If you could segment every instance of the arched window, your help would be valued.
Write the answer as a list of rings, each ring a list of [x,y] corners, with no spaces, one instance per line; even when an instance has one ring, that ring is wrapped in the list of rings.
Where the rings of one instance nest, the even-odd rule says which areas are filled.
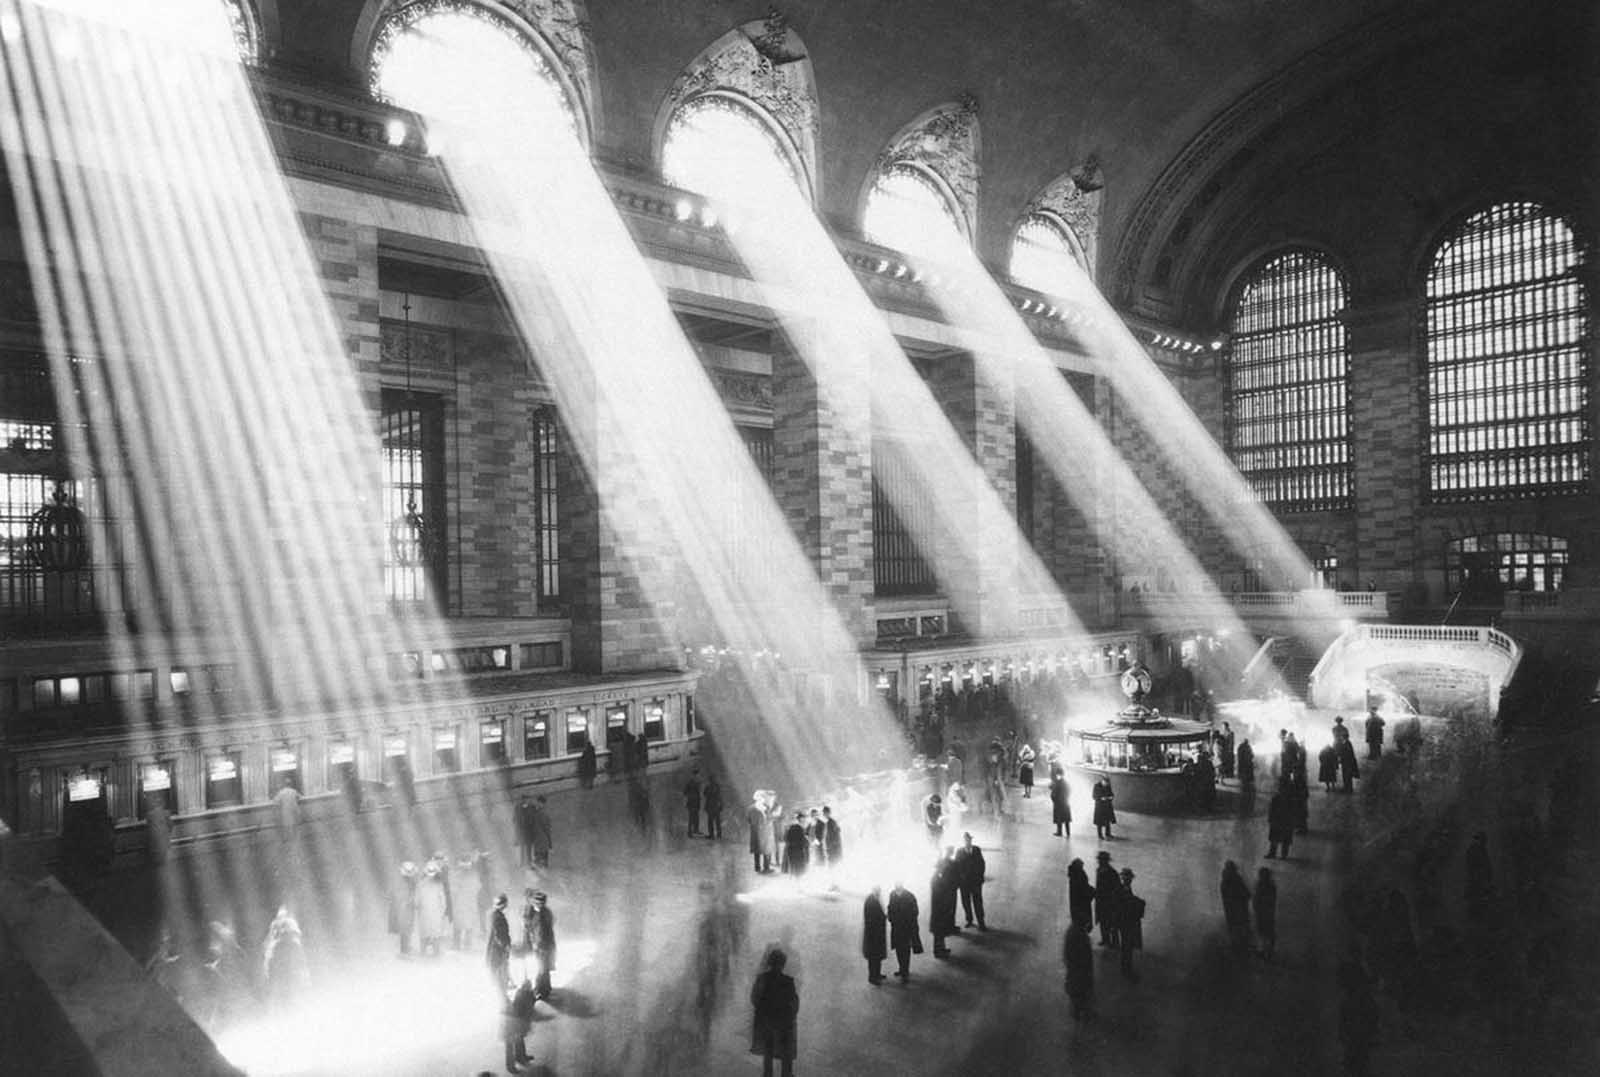
[[[1016,282],[1034,290],[1054,295],[1063,295],[1074,289],[1075,282],[1087,271],[1087,264],[1080,246],[1067,228],[1049,214],[1034,212],[1027,217],[1018,228],[1013,240],[1010,265],[1011,276]]]
[[[261,39],[260,22],[251,0],[223,0],[238,57],[243,63],[256,63],[260,57]]]
[[[1347,287],[1340,273],[1322,255],[1306,249],[1272,256],[1247,277],[1237,293],[1230,321],[1231,345],[1227,363],[1227,441],[1235,465],[1263,501],[1291,511],[1345,507],[1351,491],[1346,332],[1341,316],[1347,304]]]
[[[438,98],[433,91],[439,78],[455,78],[455,72],[442,70],[437,62],[437,48],[443,46],[470,60],[475,67],[494,72],[501,83],[536,86],[543,99],[534,103],[555,108],[579,137],[584,137],[570,97],[547,57],[518,27],[496,13],[465,0],[423,0],[398,9],[383,22],[373,41],[369,72],[372,91],[382,99],[406,108]]]
[[[1588,485],[1590,441],[1587,356],[1592,340],[1592,324],[1583,279],[1583,253],[1568,222],[1534,202],[1506,202],[1471,216],[1442,243],[1431,262],[1426,285],[1428,428],[1426,471],[1429,493],[1435,502],[1582,492]]]
[[[896,162],[879,172],[867,197],[863,217],[863,231],[870,241],[908,253],[936,254],[953,248],[964,248],[966,243],[958,217],[948,198],[931,175],[914,165]]]
[[[691,99],[676,110],[670,119],[663,142],[662,169],[664,179],[675,186],[725,200],[747,202],[778,182],[788,182],[803,191],[799,168],[772,126],[751,106],[729,95],[711,94]]]

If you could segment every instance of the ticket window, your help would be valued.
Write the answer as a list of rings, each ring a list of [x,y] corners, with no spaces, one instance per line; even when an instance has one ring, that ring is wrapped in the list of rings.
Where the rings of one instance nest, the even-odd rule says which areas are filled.
[[[653,700],[644,707],[644,715],[643,734],[646,739],[652,741],[660,741],[665,739],[665,706],[662,700]]]
[[[409,749],[407,739],[403,734],[391,734],[384,737],[385,774],[389,781],[402,781],[409,780],[411,776],[411,767],[409,759]]]
[[[627,731],[628,711],[626,707],[607,709],[605,713],[606,729],[606,742],[608,749],[616,747],[622,743],[623,733]]]
[[[144,819],[158,805],[170,815],[177,812],[175,784],[175,763],[169,760],[152,763],[141,764],[138,769],[139,791],[137,807],[139,819]]]
[[[524,732],[524,758],[528,760],[548,759],[551,755],[550,732],[550,716],[548,712],[539,712],[525,719]]]
[[[205,806],[209,809],[237,806],[243,803],[242,763],[241,752],[213,752],[206,757],[205,774]]]
[[[355,745],[347,740],[336,740],[329,743],[328,750],[328,788],[336,790],[347,788],[350,781],[359,779]]]
[[[304,792],[300,754],[297,749],[289,745],[280,745],[269,750],[269,794],[274,795],[286,783],[300,793]]]
[[[81,768],[66,775],[62,821],[63,854],[71,864],[82,866],[103,866],[110,861],[114,841],[110,810],[107,776],[104,769]]]
[[[455,773],[460,770],[459,741],[457,730],[453,727],[436,729],[433,736],[434,773]]]
[[[507,756],[504,719],[491,719],[480,723],[480,760],[483,765],[493,765],[507,762]]]
[[[580,753],[589,742],[589,719],[586,710],[575,708],[568,711],[566,717],[566,752],[571,753]]]

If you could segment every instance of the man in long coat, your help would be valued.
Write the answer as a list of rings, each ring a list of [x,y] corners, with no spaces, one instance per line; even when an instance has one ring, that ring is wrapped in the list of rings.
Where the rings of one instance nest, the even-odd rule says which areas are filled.
[[[1071,816],[1068,788],[1063,771],[1052,765],[1050,788],[1050,795],[1055,836],[1064,836],[1070,829]]]
[[[986,873],[986,862],[981,848],[974,843],[972,835],[968,832],[963,834],[964,845],[955,852],[955,861],[958,893],[966,927],[974,926],[974,916],[980,931],[987,931],[984,908],[983,889]]]
[[[551,974],[556,966],[557,949],[553,914],[548,907],[546,894],[536,890],[532,896],[534,905],[531,921],[527,926],[533,955],[536,959],[537,973],[534,984],[536,999],[547,999],[552,991]]]
[[[1093,928],[1093,902],[1097,891],[1090,883],[1082,860],[1075,858],[1070,864],[1068,870],[1069,896],[1069,906],[1071,918],[1074,922],[1081,924],[1086,932]]]
[[[505,911],[508,900],[506,895],[502,893],[495,898],[489,919],[486,949],[486,963],[496,992],[504,993],[509,984],[508,972],[511,947],[511,935]]]
[[[897,881],[889,896],[886,915],[890,928],[890,947],[896,955],[898,966],[896,976],[907,982],[910,975],[910,954],[923,950],[919,930],[920,911],[916,897]]]
[[[1098,864],[1095,882],[1095,918],[1100,927],[1101,935],[1100,945],[1104,947],[1114,946],[1119,944],[1117,907],[1121,894],[1121,882],[1116,869],[1112,867],[1110,854],[1106,852],[1097,853]]]
[[[1287,860],[1294,835],[1295,807],[1290,798],[1291,793],[1281,784],[1270,801],[1268,810],[1269,850],[1265,857],[1274,859],[1280,856]]]
[[[1229,860],[1224,864],[1219,887],[1228,933],[1234,949],[1239,952],[1248,951],[1250,940],[1250,911],[1251,893],[1234,861]]]
[[[954,848],[947,850],[936,862],[930,885],[930,933],[933,939],[933,953],[935,957],[948,956],[949,951],[945,943],[946,937],[959,932],[955,923],[958,893],[957,869],[953,859]]]
[[[1118,904],[1118,926],[1121,971],[1127,979],[1137,982],[1138,976],[1134,968],[1133,952],[1142,948],[1142,921],[1147,903],[1132,892],[1134,873],[1131,869],[1123,868],[1120,874],[1122,891]]]
[[[887,915],[881,899],[880,887],[874,886],[865,899],[863,910],[862,954],[868,965],[868,983],[876,986],[885,979],[881,971],[882,963],[888,954],[887,931]]]
[[[783,972],[787,958],[782,950],[775,948],[768,954],[764,970],[756,977],[750,996],[753,1009],[751,1052],[763,1057],[763,1077],[772,1077],[774,1060],[780,1061],[782,1077],[792,1077],[797,1048],[798,993],[793,978]]]
[[[771,868],[771,858],[768,844],[771,836],[771,826],[765,806],[758,795],[746,809],[746,818],[749,837],[749,851],[752,856],[754,870],[758,873],[768,873]]]
[[[1365,727],[1365,738],[1368,745],[1368,760],[1376,760],[1381,757],[1384,738],[1385,721],[1379,714],[1376,707],[1372,707],[1366,720]]]
[[[810,834],[804,813],[796,812],[795,818],[784,833],[784,858],[785,872],[797,878],[802,877],[805,873],[808,865]]]
[[[1094,821],[1098,837],[1108,839],[1112,838],[1111,827],[1116,821],[1114,809],[1114,794],[1109,777],[1103,774],[1093,786],[1092,795],[1094,806]]]

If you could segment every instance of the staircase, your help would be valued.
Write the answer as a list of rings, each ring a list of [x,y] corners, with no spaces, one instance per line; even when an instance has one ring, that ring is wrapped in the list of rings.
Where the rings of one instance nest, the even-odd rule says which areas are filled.
[[[1295,637],[1268,637],[1245,669],[1242,678],[1245,696],[1263,696],[1275,691],[1280,691],[1295,699],[1304,701],[1309,698],[1310,679],[1321,657],[1303,641]]]

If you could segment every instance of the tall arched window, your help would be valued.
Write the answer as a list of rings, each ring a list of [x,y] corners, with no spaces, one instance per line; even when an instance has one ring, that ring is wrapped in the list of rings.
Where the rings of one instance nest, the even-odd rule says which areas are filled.
[[[751,105],[729,95],[711,94],[689,100],[673,113],[662,144],[662,173],[668,183],[705,195],[731,201],[746,202],[772,189],[773,183],[786,182],[803,191],[799,168],[776,132]]]
[[[1070,230],[1049,214],[1034,212],[1027,217],[1018,228],[1013,240],[1010,267],[1011,276],[1018,283],[1037,291],[1059,296],[1069,293],[1087,270],[1085,255]]]
[[[894,163],[880,171],[867,197],[863,217],[863,231],[870,241],[908,253],[937,254],[945,250],[965,248],[966,242],[955,209],[934,178],[922,169],[907,163]]]
[[[1240,286],[1230,320],[1231,345],[1227,365],[1228,409],[1227,440],[1234,463],[1262,500],[1289,511],[1336,508],[1348,505],[1351,491],[1346,332],[1341,316],[1347,304],[1347,287],[1341,275],[1323,255],[1307,249],[1271,256]]]
[[[1590,442],[1587,354],[1592,341],[1592,322],[1583,280],[1583,253],[1568,222],[1535,202],[1506,202],[1471,216],[1441,244],[1430,264],[1426,287],[1428,426],[1426,472],[1430,497],[1437,502],[1582,492],[1588,485]]]
[[[496,13],[466,0],[423,0],[398,9],[383,22],[373,41],[369,74],[373,93],[404,108],[437,99],[433,89],[441,78],[456,78],[456,72],[439,68],[437,49],[442,46],[470,59],[475,67],[494,72],[503,84],[534,86],[543,99],[531,103],[556,109],[580,139],[585,135],[566,89],[544,53],[518,27]]]

